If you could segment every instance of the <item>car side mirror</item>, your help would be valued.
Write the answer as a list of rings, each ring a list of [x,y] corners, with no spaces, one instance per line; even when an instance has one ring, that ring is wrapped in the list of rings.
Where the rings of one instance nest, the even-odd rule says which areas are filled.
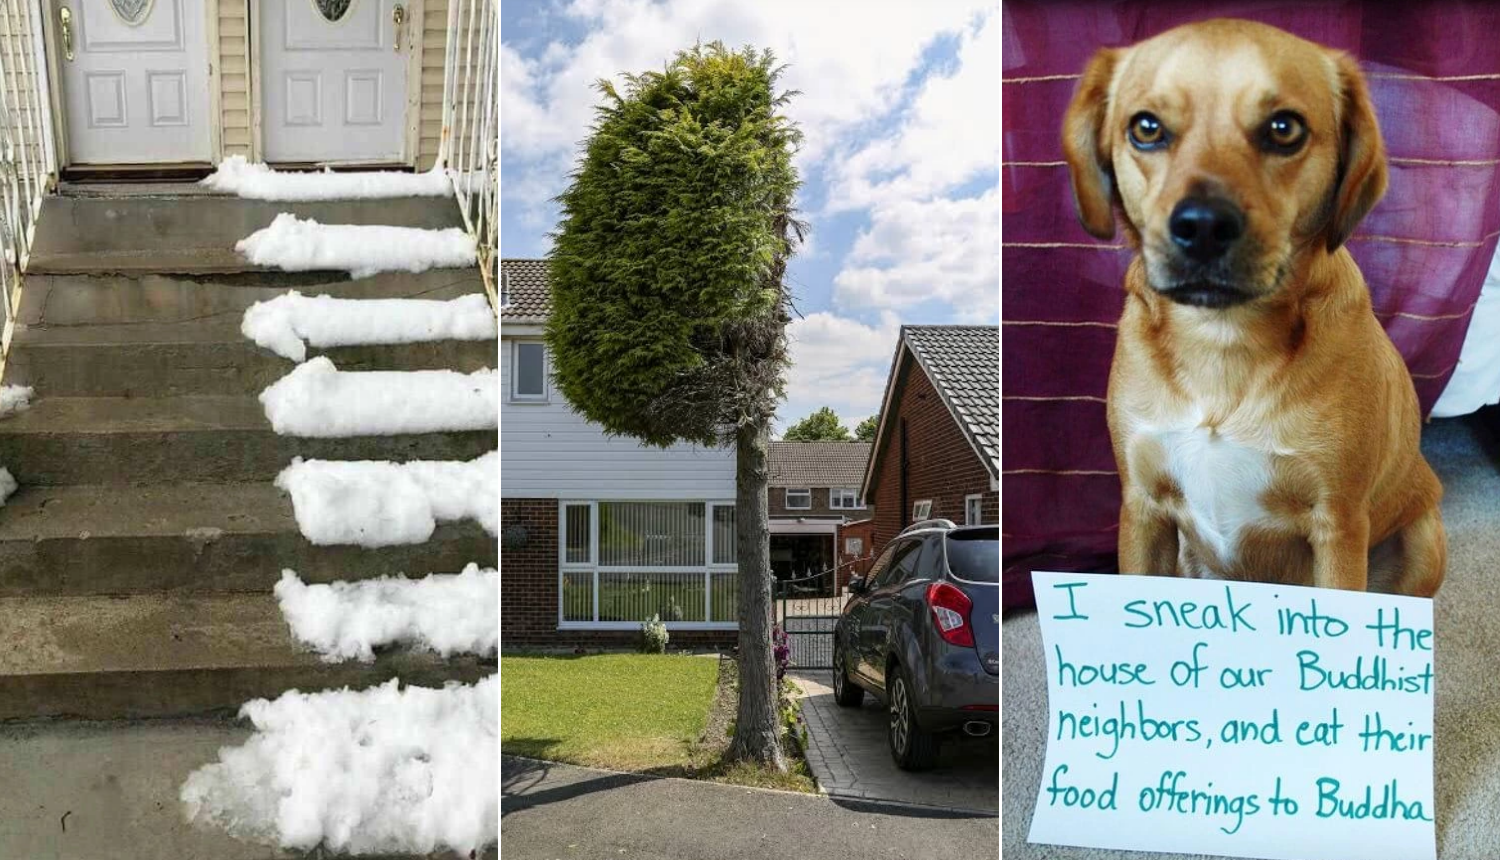
[[[867,584],[864,577],[857,576],[850,579],[848,583],[848,588],[851,594],[864,594],[867,590]]]

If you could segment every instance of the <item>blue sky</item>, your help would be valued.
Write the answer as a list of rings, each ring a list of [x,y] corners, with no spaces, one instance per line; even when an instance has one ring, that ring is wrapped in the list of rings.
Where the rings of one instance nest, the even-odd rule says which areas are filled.
[[[502,4],[502,197],[501,246],[505,257],[544,257],[557,214],[551,198],[561,191],[592,117],[596,79],[659,67],[677,51],[699,40],[772,49],[789,67],[781,83],[802,93],[787,109],[807,137],[797,162],[804,185],[797,204],[812,231],[808,244],[792,262],[788,277],[800,315],[789,328],[793,364],[778,422],[780,428],[827,404],[850,426],[877,410],[901,323],[998,323],[999,10],[993,0],[934,2],[824,0],[508,0]]]

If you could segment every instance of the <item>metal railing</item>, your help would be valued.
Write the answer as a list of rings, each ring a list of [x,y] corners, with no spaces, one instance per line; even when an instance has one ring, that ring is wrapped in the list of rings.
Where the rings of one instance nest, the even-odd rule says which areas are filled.
[[[499,61],[499,0],[450,0],[444,87],[443,131],[441,156],[453,186],[466,228],[476,241],[480,267],[492,307],[498,310],[499,259],[498,245],[499,126],[498,85]]]
[[[3,340],[0,344],[0,370],[8,353],[21,296],[22,276],[28,259],[43,196],[55,185],[56,177],[46,139],[46,100],[42,88],[43,77],[38,68],[37,37],[41,29],[35,4],[15,0],[0,0],[0,286],[4,295],[0,307],[4,314]]]

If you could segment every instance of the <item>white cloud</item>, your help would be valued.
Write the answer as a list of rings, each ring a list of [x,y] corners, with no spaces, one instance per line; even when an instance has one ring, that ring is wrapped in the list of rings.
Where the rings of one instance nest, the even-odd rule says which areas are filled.
[[[997,315],[999,264],[999,194],[994,185],[978,196],[951,197],[957,189],[993,172],[998,164],[998,102],[993,91],[999,72],[999,19],[993,14],[964,34],[955,70],[948,76],[929,75],[921,85],[901,123],[887,136],[875,140],[836,160],[826,210],[868,209],[871,225],[858,236],[835,280],[835,302],[842,308],[900,309],[930,300],[950,303],[961,321],[988,322]]]
[[[860,234],[835,280],[835,303],[842,308],[901,308],[932,300],[948,303],[963,322],[990,322],[998,314],[999,252],[999,191],[993,188],[978,197],[921,201],[906,199],[880,204],[873,210],[871,227]]]
[[[817,312],[794,320],[787,329],[792,366],[788,374],[787,397],[778,414],[780,427],[790,426],[825,404],[840,415],[842,423],[852,431],[859,422],[879,410],[891,361],[899,335],[900,321],[893,313],[883,313],[877,325],[869,325],[828,312]]]
[[[999,102],[995,92],[999,72],[999,15],[991,15],[965,34],[958,50],[956,67],[950,75],[931,74],[922,81],[903,120],[892,132],[834,160],[832,187],[826,208],[831,212],[862,208],[898,200],[922,199],[947,192],[975,178],[997,170],[999,158]]]
[[[899,103],[905,82],[920,63],[924,50],[939,36],[961,32],[979,14],[993,11],[993,0],[942,0],[938,2],[863,4],[799,0],[763,0],[752,4],[734,0],[675,0],[671,4],[641,0],[573,0],[563,13],[589,30],[577,44],[551,43],[537,58],[527,59],[508,46],[502,49],[502,150],[506,155],[524,159],[563,155],[569,160],[590,126],[599,96],[592,85],[603,77],[619,82],[621,73],[660,68],[675,52],[700,40],[720,40],[732,47],[748,44],[773,50],[779,62],[789,65],[781,85],[801,91],[787,110],[805,132],[804,167],[822,158],[844,131],[887,114]],[[506,189],[508,197],[525,189]]]

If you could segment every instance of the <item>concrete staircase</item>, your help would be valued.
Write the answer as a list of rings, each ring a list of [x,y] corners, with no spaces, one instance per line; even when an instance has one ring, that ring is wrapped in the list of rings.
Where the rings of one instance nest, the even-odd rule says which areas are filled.
[[[273,433],[256,396],[295,366],[239,335],[240,315],[253,303],[296,289],[313,296],[450,298],[483,290],[477,270],[436,270],[351,281],[342,273],[284,273],[259,270],[240,261],[232,245],[285,210],[328,223],[376,223],[429,227],[458,226],[456,208],[448,198],[281,205],[196,194],[118,198],[56,197],[45,200],[4,382],[35,386],[32,409],[0,422],[0,461],[22,485],[0,514],[0,721],[73,718],[112,721],[171,717],[151,731],[177,732],[205,715],[225,717],[251,698],[349,685],[365,687],[399,675],[407,683],[437,686],[450,679],[471,681],[495,670],[495,660],[440,658],[397,650],[369,663],[326,664],[294,647],[270,590],[286,567],[310,582],[459,570],[469,562],[496,565],[497,542],[474,523],[441,525],[428,545],[374,549],[311,546],[298,532],[289,498],[270,483],[294,456],[334,459],[469,459],[497,447],[495,431],[345,439],[298,439]],[[494,367],[497,344],[494,340],[344,348],[325,351],[342,370],[389,370]],[[175,806],[157,797],[161,844],[176,844]],[[215,843],[215,857],[269,857],[278,855]],[[131,737],[141,726],[106,722],[90,730]],[[0,727],[5,744],[30,730],[13,723]],[[0,857],[21,845],[0,835]],[[85,857],[87,853],[49,852],[45,856]]]

